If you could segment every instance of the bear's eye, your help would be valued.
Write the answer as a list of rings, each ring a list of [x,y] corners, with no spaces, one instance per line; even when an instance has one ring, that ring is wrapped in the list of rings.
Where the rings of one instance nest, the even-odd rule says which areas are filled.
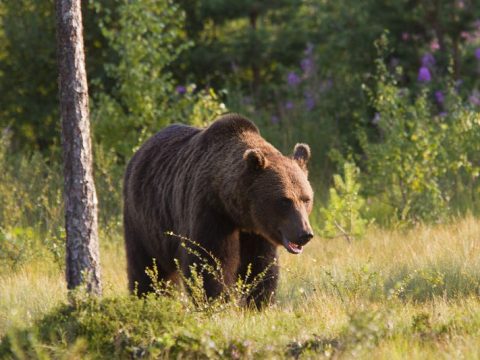
[[[293,201],[293,200],[287,197],[282,197],[279,202],[280,202],[280,203],[283,207],[287,207],[291,205],[292,205]]]
[[[305,204],[309,204],[311,201],[312,200],[308,197],[301,197],[300,200]]]

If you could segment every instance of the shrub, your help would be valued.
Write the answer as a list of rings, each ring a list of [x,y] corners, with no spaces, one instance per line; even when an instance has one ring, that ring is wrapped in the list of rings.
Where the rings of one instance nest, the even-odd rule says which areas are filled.
[[[344,236],[349,242],[352,238],[363,235],[366,229],[367,221],[361,216],[361,211],[366,201],[359,195],[360,185],[357,179],[359,171],[354,164],[346,162],[344,165],[344,177],[337,174],[333,176],[334,187],[330,188],[330,197],[326,208],[321,209],[321,214],[323,218],[323,225],[322,236],[331,238],[333,237]]]
[[[117,358],[132,358],[143,357],[147,358],[170,357],[207,358],[218,357],[221,348],[217,338],[200,327],[199,322],[201,315],[192,313],[183,308],[181,303],[168,297],[157,297],[152,295],[142,299],[132,296],[123,298],[107,299],[101,301],[92,298],[76,299],[73,305],[62,305],[39,321],[30,329],[11,332],[0,343],[0,357],[33,358],[42,357],[58,357],[62,355],[68,358],[88,356],[108,358],[113,356]]]
[[[360,142],[365,153],[365,183],[368,194],[378,201],[389,203],[395,212],[394,216],[401,221],[413,222],[426,221],[435,221],[445,217],[460,198],[468,210],[473,208],[478,188],[480,137],[480,114],[461,101],[451,83],[448,88],[444,101],[444,111],[436,111],[430,100],[430,90],[427,85],[420,85],[417,93],[399,86],[396,78],[402,74],[402,68],[397,68],[395,74],[389,73],[383,61],[377,60],[377,81],[375,92],[367,89],[376,112],[372,122],[377,130],[377,139],[369,139],[364,131],[360,133]],[[386,36],[376,42],[381,55],[387,45]]]

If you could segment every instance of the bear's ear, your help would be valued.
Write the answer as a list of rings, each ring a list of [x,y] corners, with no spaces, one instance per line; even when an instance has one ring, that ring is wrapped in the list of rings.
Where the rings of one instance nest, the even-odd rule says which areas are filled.
[[[248,167],[254,169],[262,169],[267,167],[268,163],[268,161],[263,153],[260,149],[254,148],[256,149],[247,149],[244,153],[243,158],[247,163]]]
[[[307,164],[311,156],[311,151],[309,145],[301,143],[297,143],[294,148],[293,157],[294,160],[299,164],[302,169],[307,170]]]

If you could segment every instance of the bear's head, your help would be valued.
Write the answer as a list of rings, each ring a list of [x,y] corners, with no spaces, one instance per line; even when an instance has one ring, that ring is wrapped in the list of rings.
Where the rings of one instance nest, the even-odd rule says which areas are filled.
[[[248,192],[248,204],[251,220],[255,231],[273,243],[284,246],[290,253],[297,254],[301,253],[304,247],[313,237],[313,232],[309,222],[308,217],[312,210],[313,200],[313,191],[307,177],[308,175],[307,164],[310,157],[310,147],[305,144],[297,144],[291,157],[284,156],[278,152],[270,152],[266,153],[260,149],[247,149],[243,156],[249,181]]]

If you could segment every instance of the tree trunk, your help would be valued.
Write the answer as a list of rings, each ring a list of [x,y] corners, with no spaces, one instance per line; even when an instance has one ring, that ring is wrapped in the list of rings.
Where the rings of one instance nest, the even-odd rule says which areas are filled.
[[[72,289],[84,283],[88,292],[100,295],[101,291],[100,269],[98,243],[97,212],[97,200],[92,171],[92,154],[89,121],[88,91],[85,67],[81,5],[81,0],[56,0],[57,40],[57,51],[59,71],[59,93],[62,124],[62,141],[64,161],[64,191],[66,226],[66,277],[68,289]]]

